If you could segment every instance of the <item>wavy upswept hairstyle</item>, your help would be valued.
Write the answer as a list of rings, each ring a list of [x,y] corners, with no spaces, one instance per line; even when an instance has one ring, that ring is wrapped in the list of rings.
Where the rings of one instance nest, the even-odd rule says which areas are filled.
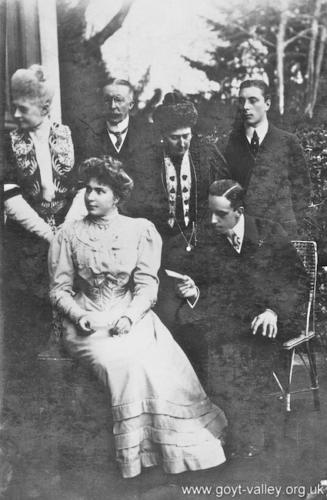
[[[121,162],[110,156],[102,156],[101,158],[93,157],[86,160],[80,165],[79,174],[80,184],[85,185],[90,179],[95,178],[99,183],[110,187],[114,194],[114,195],[118,197],[120,201],[125,201],[131,194],[134,184],[133,180],[128,175],[123,168]]]
[[[54,96],[55,90],[54,82],[47,76],[45,69],[40,65],[35,64],[26,69],[19,69],[11,76],[11,91],[13,99],[18,98],[24,98],[34,100],[38,100],[43,103],[47,102],[51,103]]]

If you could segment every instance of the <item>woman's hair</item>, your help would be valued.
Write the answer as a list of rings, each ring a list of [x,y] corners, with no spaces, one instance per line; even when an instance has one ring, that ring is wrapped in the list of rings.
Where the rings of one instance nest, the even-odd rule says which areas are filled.
[[[196,124],[198,116],[197,110],[191,101],[187,100],[177,89],[175,91],[167,93],[164,98],[163,103],[154,110],[153,117],[154,124],[158,128],[162,135],[166,135],[179,128],[192,127]]]
[[[110,156],[102,156],[101,158],[93,157],[86,160],[80,165],[80,181],[85,185],[90,179],[95,178],[101,184],[109,186],[112,190],[115,196],[116,196],[122,201],[126,200],[130,195],[134,185],[133,181],[126,173],[122,167],[122,163]]]
[[[20,97],[28,99],[36,99],[44,103],[48,100],[51,104],[55,91],[54,84],[47,76],[44,68],[39,65],[35,64],[26,69],[19,69],[11,76],[11,90],[13,98]]]
[[[212,196],[217,196],[224,197],[230,201],[231,206],[234,210],[242,206],[244,207],[244,200],[245,192],[241,185],[235,181],[229,179],[224,180],[219,180],[212,183],[209,188],[209,194]]]

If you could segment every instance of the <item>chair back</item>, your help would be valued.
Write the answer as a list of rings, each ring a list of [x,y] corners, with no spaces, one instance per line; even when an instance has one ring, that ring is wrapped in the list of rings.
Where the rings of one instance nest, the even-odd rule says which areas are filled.
[[[309,335],[309,331],[315,333],[315,305],[316,293],[317,271],[318,256],[317,255],[317,245],[315,241],[308,241],[294,240],[290,243],[296,248],[297,253],[300,258],[309,277],[310,283],[310,290],[307,308],[306,319],[306,335]]]

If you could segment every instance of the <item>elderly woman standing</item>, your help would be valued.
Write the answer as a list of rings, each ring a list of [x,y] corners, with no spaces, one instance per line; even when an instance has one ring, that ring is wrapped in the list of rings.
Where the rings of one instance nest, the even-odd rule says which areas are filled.
[[[217,177],[224,159],[216,145],[195,134],[193,130],[197,122],[198,114],[194,104],[183,97],[177,90],[165,95],[162,105],[158,106],[154,112],[153,118],[160,140],[156,145],[150,147],[134,160],[132,175],[135,182],[135,189],[127,206],[129,215],[147,217],[154,223],[163,240],[162,270],[160,274],[160,285],[157,310],[159,317],[172,331],[193,362],[199,372],[201,366],[197,362],[200,350],[206,350],[203,339],[199,339],[197,332],[186,331],[185,339],[177,320],[178,304],[174,289],[174,280],[165,276],[164,269],[166,268],[178,271],[185,268],[185,261],[192,259],[192,254],[197,242],[198,227],[205,219],[207,212],[208,187]]]
[[[54,94],[54,87],[41,66],[34,65],[27,69],[19,69],[13,75],[11,81],[12,98],[15,111],[14,116],[18,127],[9,133],[7,148],[7,162],[4,183],[4,200],[6,219],[5,254],[10,274],[10,281],[14,293],[24,292],[22,306],[28,308],[31,295],[43,300],[47,295],[48,282],[46,268],[46,258],[49,244],[57,228],[66,219],[82,216],[84,205],[76,206],[69,212],[75,192],[73,175],[74,159],[74,151],[69,127],[50,121],[51,104]]]
[[[88,214],[84,219],[64,226],[51,243],[49,257],[51,302],[65,315],[65,339],[71,352],[89,363],[109,390],[111,396],[116,457],[124,478],[138,475],[142,468],[161,464],[166,472],[177,473],[187,470],[197,470],[217,466],[225,461],[221,440],[226,424],[224,413],[210,401],[203,390],[188,360],[159,319],[151,310],[156,300],[158,285],[157,271],[160,265],[161,239],[153,224],[145,219],[135,219],[118,214],[117,204],[129,195],[134,183],[114,160],[91,158],[84,163],[85,198]]]

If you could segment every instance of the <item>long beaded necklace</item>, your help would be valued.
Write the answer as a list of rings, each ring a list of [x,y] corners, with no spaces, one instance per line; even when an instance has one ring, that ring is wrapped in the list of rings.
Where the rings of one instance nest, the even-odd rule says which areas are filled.
[[[197,243],[197,223],[196,225],[197,217],[197,177],[195,168],[193,162],[191,154],[189,157],[192,170],[194,174],[195,187],[195,218],[196,220],[192,222],[192,230],[191,235],[189,239],[187,239],[175,215],[174,214],[174,219],[182,237],[186,244],[185,250],[189,253],[193,250]],[[161,171],[161,178],[162,184],[167,196],[169,196],[166,185],[164,181],[165,169],[165,165],[164,160],[162,164],[163,168]],[[192,239],[194,240],[192,245]]]
[[[193,250],[197,243],[196,228],[196,224],[193,220],[192,225],[192,231],[189,239],[187,239],[179,223],[175,217],[175,221],[179,230],[181,235],[185,241],[186,245],[185,251],[190,252]],[[194,238],[193,245],[192,243],[192,239]]]

